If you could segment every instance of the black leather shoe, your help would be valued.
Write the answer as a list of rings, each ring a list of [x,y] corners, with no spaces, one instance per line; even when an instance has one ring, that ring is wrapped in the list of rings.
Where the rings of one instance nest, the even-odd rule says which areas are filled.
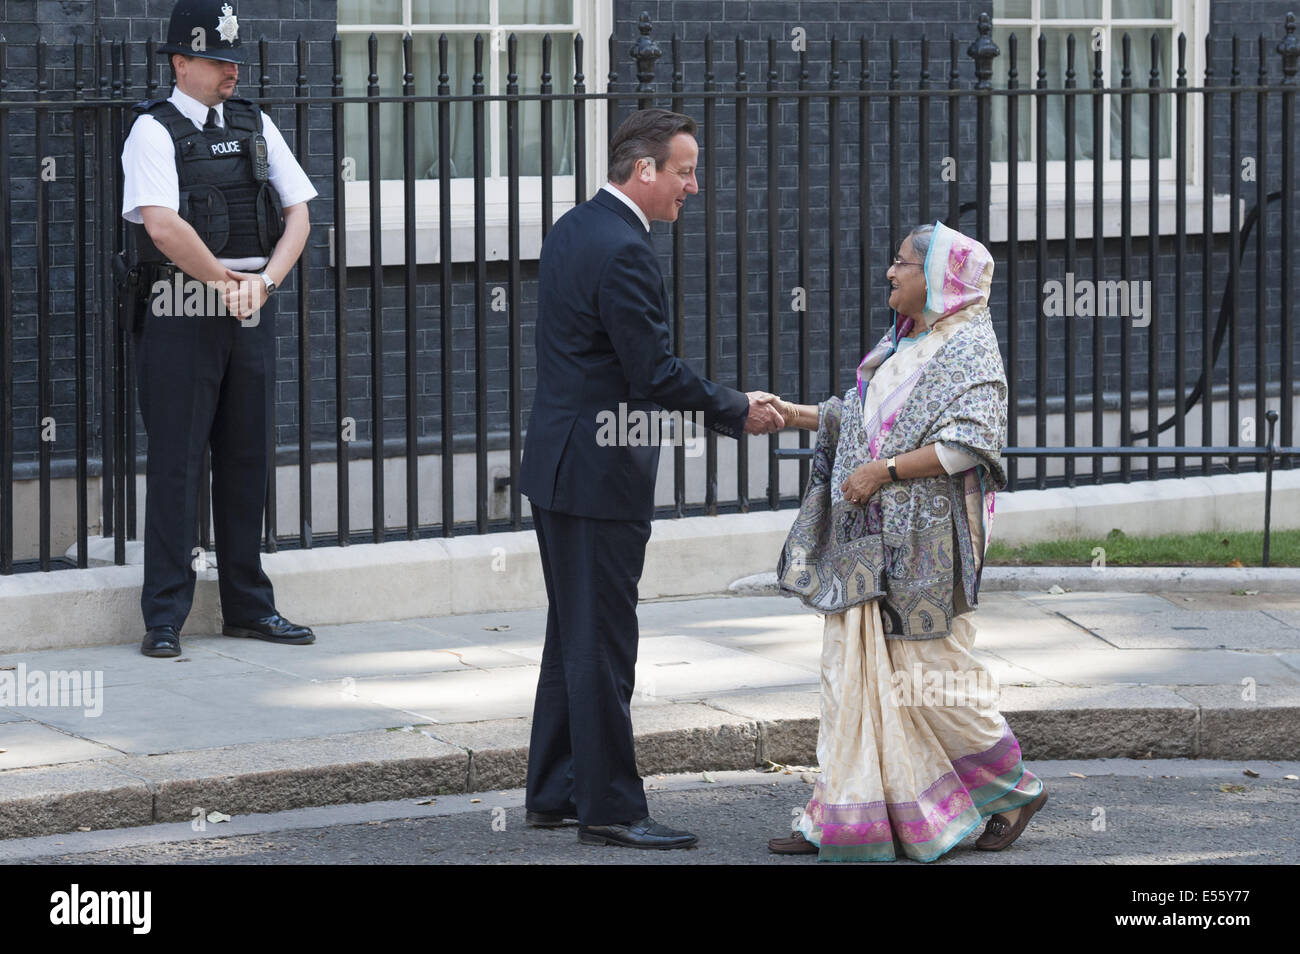
[[[550,828],[561,827],[570,823],[577,822],[577,818],[571,815],[556,813],[547,813],[526,811],[526,822],[530,827],[539,828]]]
[[[161,626],[148,629],[141,646],[141,654],[152,657],[175,657],[181,654],[180,638],[177,629],[172,626]]]
[[[310,628],[294,624],[278,614],[273,615],[249,622],[237,624],[223,624],[222,632],[225,636],[254,638],[278,643],[293,644],[309,644],[315,641],[314,633]]]
[[[672,849],[693,847],[697,842],[697,836],[689,832],[673,830],[655,822],[650,816],[631,823],[599,826],[579,826],[578,843],[589,845],[616,845],[625,847],[645,849]]]

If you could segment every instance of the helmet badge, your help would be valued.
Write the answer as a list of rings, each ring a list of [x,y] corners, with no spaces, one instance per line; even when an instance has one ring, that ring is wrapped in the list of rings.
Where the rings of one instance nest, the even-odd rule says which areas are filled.
[[[228,43],[232,43],[238,39],[238,22],[231,5],[227,3],[221,7],[222,16],[218,17],[217,29],[221,39]]]

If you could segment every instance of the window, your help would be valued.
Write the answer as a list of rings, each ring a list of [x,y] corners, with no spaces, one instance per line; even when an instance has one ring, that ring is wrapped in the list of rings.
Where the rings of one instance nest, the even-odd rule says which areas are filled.
[[[1177,35],[1187,34],[1187,85],[1200,85],[1204,70],[1204,42],[1208,29],[1208,2],[1189,0],[994,0],[994,40],[1001,54],[994,62],[994,86],[1005,89],[1010,65],[1009,35],[1017,35],[1016,69],[1019,88],[1033,88],[1038,82],[1038,48],[1040,36],[1046,41],[1043,68],[1049,90],[1066,86],[1067,37],[1075,39],[1075,83],[1080,89],[1093,86],[1094,46],[1101,47],[1102,86],[1117,89],[1122,81],[1124,34],[1130,36],[1131,85],[1139,91],[1150,84],[1152,37],[1159,37],[1158,86],[1171,87],[1177,83]],[[1099,144],[1093,141],[1093,100],[1088,95],[1071,98],[1075,124],[1076,235],[1090,238],[1094,164],[1101,161],[1105,235],[1119,234],[1118,204],[1122,172],[1121,97],[1108,97]],[[1017,137],[1019,232],[1022,237],[1035,235],[1037,105],[1031,96],[1018,98]],[[1048,96],[1046,107],[1048,237],[1063,237],[1066,96]],[[1139,94],[1132,97],[1130,146],[1133,206],[1133,235],[1145,235],[1148,226],[1150,97]],[[992,97],[992,184],[996,240],[1005,239],[1009,146],[1007,96]],[[1161,232],[1174,229],[1174,100],[1166,94],[1159,100],[1158,163]],[[1202,229],[1202,165],[1200,97],[1188,95],[1187,204],[1189,232]],[[1216,231],[1226,230],[1228,221],[1227,197],[1214,202],[1213,223]]]
[[[417,96],[436,95],[439,78],[438,39],[448,35],[448,84],[452,96],[467,96],[473,92],[475,35],[484,36],[483,85],[487,95],[504,95],[508,84],[508,36],[516,35],[518,85],[522,94],[536,94],[541,84],[543,35],[550,34],[552,88],[557,95],[573,92],[574,37],[581,32],[584,42],[583,70],[588,91],[595,91],[607,72],[607,41],[610,19],[607,0],[340,0],[338,7],[345,96],[366,96],[370,71],[368,45],[371,32],[378,38],[378,79],[381,95],[401,95],[404,69],[402,42],[406,32],[412,33],[414,82]],[[426,102],[415,106],[416,262],[439,262],[438,103]],[[381,104],[379,121],[382,243],[383,264],[401,264],[404,254],[402,105]],[[473,260],[473,107],[469,102],[452,103],[449,165],[452,177],[452,261]],[[368,105],[357,103],[344,107],[346,155],[352,160],[356,178],[346,183],[348,260],[350,266],[369,264],[369,206]],[[507,251],[507,139],[505,103],[491,102],[484,108],[488,259],[505,259]],[[536,258],[541,243],[541,132],[539,103],[520,102],[520,234],[522,258]],[[574,129],[571,103],[556,101],[552,110],[554,218],[574,205]],[[587,104],[587,182],[598,183],[605,164],[604,150],[592,146],[606,141],[604,109]]]

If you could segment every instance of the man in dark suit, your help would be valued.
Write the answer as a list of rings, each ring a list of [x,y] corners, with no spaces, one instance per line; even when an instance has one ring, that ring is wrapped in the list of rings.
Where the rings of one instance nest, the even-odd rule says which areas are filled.
[[[650,238],[650,221],[674,221],[687,196],[697,192],[695,121],[659,108],[636,112],[620,126],[610,146],[609,181],[594,197],[565,214],[548,234],[541,252],[536,330],[537,384],[522,460],[521,490],[530,500],[549,600],[547,630],[533,718],[526,794],[527,822],[536,827],[555,827],[577,818],[581,843],[648,848],[687,848],[698,840],[692,833],[671,830],[650,818],[635,760],[630,710],[638,641],[637,590],[650,529],[659,456],[657,425],[647,437],[625,428],[611,441],[608,422],[660,411],[700,412],[705,426],[726,436],[769,433],[785,424],[765,391],[745,394],[701,378],[670,352],[664,280]]]

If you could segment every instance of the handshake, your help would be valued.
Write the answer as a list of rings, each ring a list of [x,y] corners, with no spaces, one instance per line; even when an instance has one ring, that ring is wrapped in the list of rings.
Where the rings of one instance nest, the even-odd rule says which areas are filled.
[[[764,391],[752,391],[747,393],[749,401],[749,411],[745,421],[744,429],[747,434],[756,435],[773,433],[782,429],[787,425],[787,417],[791,424],[797,412],[792,406],[775,395]]]

